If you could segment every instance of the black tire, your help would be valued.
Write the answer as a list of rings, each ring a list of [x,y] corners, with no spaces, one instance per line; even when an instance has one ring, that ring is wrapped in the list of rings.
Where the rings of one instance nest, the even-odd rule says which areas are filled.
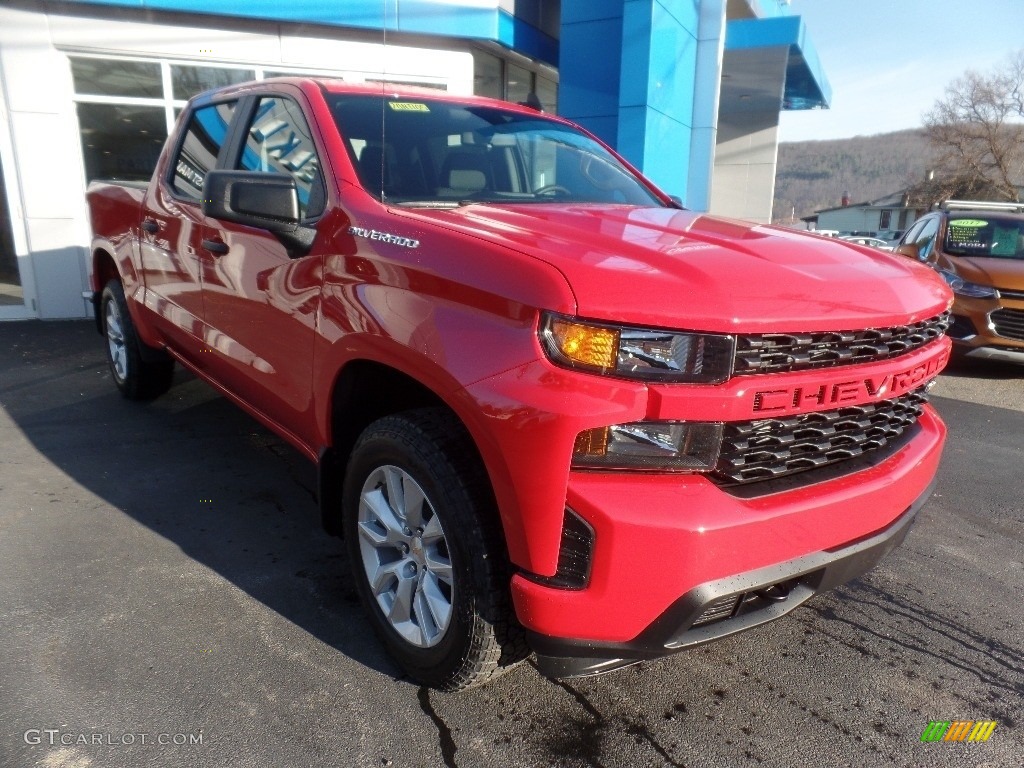
[[[509,565],[496,507],[484,468],[463,425],[445,409],[433,408],[405,412],[373,422],[359,437],[346,470],[343,503],[343,527],[358,593],[375,631],[399,665],[420,684],[452,692],[486,682],[529,655],[524,635],[511,606]],[[409,608],[407,620],[396,621],[386,617],[382,603],[400,604],[398,593],[405,581]],[[385,505],[388,512],[397,512],[388,528],[372,505]],[[388,582],[387,588],[374,591],[370,584],[370,572],[384,573],[378,584]],[[451,564],[449,586],[431,568],[443,574],[445,561]],[[442,629],[436,616],[445,617],[445,598],[450,605],[447,623]],[[410,492],[422,503],[405,506]],[[392,492],[391,480],[403,483]],[[420,535],[408,527],[418,522]],[[397,543],[403,532],[413,534]],[[386,542],[376,538],[391,533]]]
[[[134,328],[120,281],[113,279],[105,285],[101,299],[101,317],[104,335],[107,341],[106,348],[108,364],[115,383],[124,397],[133,400],[144,400],[151,399],[165,392],[172,383],[174,363],[164,352],[147,347],[139,340]]]

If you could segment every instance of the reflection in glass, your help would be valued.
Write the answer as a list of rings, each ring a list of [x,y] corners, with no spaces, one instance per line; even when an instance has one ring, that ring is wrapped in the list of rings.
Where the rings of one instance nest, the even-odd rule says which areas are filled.
[[[312,218],[322,214],[325,202],[323,182],[315,147],[308,125],[297,105],[289,99],[265,97],[259,102],[238,167],[243,170],[287,174],[295,178],[300,208],[300,218]]]
[[[159,63],[72,57],[71,63],[75,92],[80,95],[119,96],[149,98],[163,98],[162,80]]]
[[[193,66],[171,65],[172,92],[174,100],[186,100],[206,90],[249,81],[255,79],[255,72],[251,70]]]
[[[162,147],[167,137],[165,112],[163,107],[80,103],[76,105],[87,181],[101,178],[128,181],[148,181],[155,167]]]
[[[179,153],[174,162],[173,186],[177,193],[198,201],[202,196],[203,185],[207,174],[214,167],[221,148],[225,140],[228,128],[237,102],[229,102],[204,107],[195,111],[191,116],[188,128]]]

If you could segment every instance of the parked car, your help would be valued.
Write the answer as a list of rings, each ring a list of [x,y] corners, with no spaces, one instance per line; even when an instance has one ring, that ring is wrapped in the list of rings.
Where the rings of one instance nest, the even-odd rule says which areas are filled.
[[[892,250],[892,248],[886,241],[876,237],[864,236],[854,236],[842,236],[840,239],[866,246],[878,248],[884,250]]]
[[[896,248],[896,252],[920,260],[937,270],[954,292],[952,321],[948,333],[954,344],[954,349],[960,356],[1024,363],[1024,204],[999,203],[950,200],[918,220]]]
[[[911,261],[788,230],[730,221],[683,209],[594,136],[564,120],[509,103],[428,91],[288,77],[200,94],[183,109],[148,185],[91,184],[93,298],[114,381],[126,398],[145,399],[167,390],[176,361],[203,378],[318,465],[320,510],[327,530],[345,536],[355,585],[372,627],[412,679],[449,690],[481,683],[533,651],[541,673],[558,677],[596,674],[714,640],[780,617],[816,594],[861,575],[901,541],[932,489],[946,431],[926,392],[950,355],[945,330],[951,291],[935,273]]]

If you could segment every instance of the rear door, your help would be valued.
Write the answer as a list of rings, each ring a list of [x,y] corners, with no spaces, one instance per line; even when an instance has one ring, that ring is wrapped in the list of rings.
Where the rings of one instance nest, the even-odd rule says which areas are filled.
[[[203,325],[204,314],[201,287],[201,245],[204,229],[204,218],[201,208],[203,183],[207,173],[215,167],[225,147],[231,121],[239,102],[233,99],[200,106],[185,116],[183,128],[169,157],[157,170],[156,181],[151,185],[143,203],[140,239],[140,254],[146,289],[146,305],[160,317],[161,329],[174,349],[201,367],[206,359],[201,352],[205,335]]]
[[[246,171],[288,174],[296,180],[303,224],[314,237],[311,248],[298,248],[263,229],[207,218],[201,249],[204,315],[216,378],[255,408],[308,445],[312,440],[312,374],[314,341],[323,275],[322,243],[329,238],[316,236],[316,229],[327,202],[322,160],[323,155],[301,106],[301,92],[285,87],[247,99],[226,167]]]

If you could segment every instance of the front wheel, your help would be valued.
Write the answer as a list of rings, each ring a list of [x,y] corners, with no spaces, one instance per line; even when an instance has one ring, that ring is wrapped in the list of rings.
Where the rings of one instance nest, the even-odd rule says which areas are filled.
[[[107,359],[115,383],[125,398],[136,400],[151,399],[165,392],[171,385],[173,374],[173,360],[167,359],[144,360],[143,351],[150,353],[148,357],[156,357],[161,353],[144,347],[136,334],[128,309],[122,285],[118,280],[112,279],[106,285],[102,293],[101,314],[104,332],[107,342]]]
[[[512,610],[509,591],[510,572],[494,502],[483,468],[466,431],[454,416],[441,409],[422,409],[380,419],[364,430],[355,447],[346,472],[343,515],[344,531],[357,589],[374,628],[398,663],[418,682],[445,690],[459,690],[485,682],[527,655],[524,637]]]

